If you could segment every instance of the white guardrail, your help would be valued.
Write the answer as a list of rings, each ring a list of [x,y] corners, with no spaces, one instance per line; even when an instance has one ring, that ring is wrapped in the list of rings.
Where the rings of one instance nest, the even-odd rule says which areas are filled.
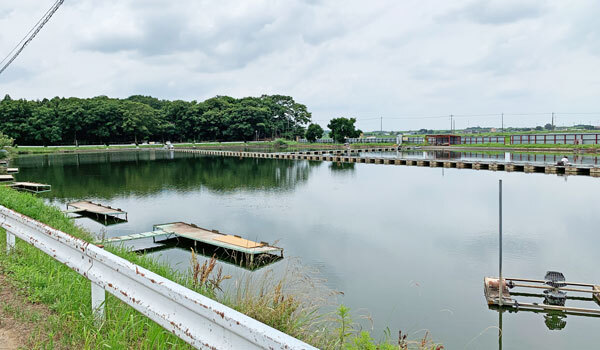
[[[115,255],[99,247],[60,231],[0,205],[0,226],[7,231],[7,251],[13,250],[16,236],[39,249],[91,281],[92,285],[92,308],[99,319],[103,319],[105,290],[146,316],[194,347],[201,349],[317,349],[311,346],[232,309]]]

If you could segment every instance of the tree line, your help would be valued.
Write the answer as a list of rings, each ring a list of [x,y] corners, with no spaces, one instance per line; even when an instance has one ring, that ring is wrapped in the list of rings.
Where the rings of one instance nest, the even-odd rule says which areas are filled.
[[[38,100],[13,99],[7,94],[0,103],[0,132],[13,139],[16,145],[108,144],[150,141],[196,142],[205,141],[248,141],[258,139],[281,137],[291,139],[305,135],[306,127],[311,120],[311,114],[305,105],[296,102],[292,97],[279,95],[264,95],[260,97],[247,97],[238,99],[226,96],[218,96],[201,102],[177,100],[173,101],[163,100],[148,96],[135,95],[125,99],[111,98],[104,96],[89,98],[58,98]]]

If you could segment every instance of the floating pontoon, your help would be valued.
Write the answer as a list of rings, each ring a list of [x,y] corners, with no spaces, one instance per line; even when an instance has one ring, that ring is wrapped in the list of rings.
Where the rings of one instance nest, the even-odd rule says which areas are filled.
[[[102,243],[115,243],[129,241],[146,238],[152,238],[154,243],[164,244],[181,243],[187,243],[197,249],[200,245],[205,245],[209,248],[216,249],[221,248],[230,253],[237,252],[242,253],[247,256],[250,263],[254,262],[254,257],[258,255],[265,255],[265,254],[279,258],[283,258],[283,248],[270,245],[265,242],[257,242],[246,239],[236,235],[225,234],[215,230],[210,230],[199,227],[193,224],[189,224],[181,222],[175,222],[173,223],[161,224],[152,226],[154,231],[123,236],[109,238],[102,241]]]
[[[25,191],[33,193],[39,193],[51,191],[51,185],[32,182],[16,182],[7,186],[20,191]]]
[[[10,182],[14,181],[14,177],[11,175],[0,175],[0,182]]]
[[[63,211],[68,214],[69,213],[78,214],[82,216],[89,217],[98,221],[102,222],[106,225],[109,223],[118,223],[127,221],[127,212],[117,208],[117,209],[88,201],[80,201],[67,204],[67,210]]]

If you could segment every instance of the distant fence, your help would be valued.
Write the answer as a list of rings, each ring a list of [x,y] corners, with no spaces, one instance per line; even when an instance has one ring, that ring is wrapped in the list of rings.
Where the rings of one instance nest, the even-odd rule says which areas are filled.
[[[352,144],[355,143],[396,143],[397,139],[395,138],[349,138],[345,141]],[[332,143],[335,141],[332,139],[318,139],[314,142],[319,143]],[[309,141],[305,139],[300,139],[299,142],[302,143],[306,143]]]
[[[403,143],[409,143],[420,144],[425,143],[425,138],[423,137],[416,137],[404,136],[403,138],[402,136]]]
[[[318,139],[314,142],[319,143],[333,143],[333,139]],[[302,143],[308,143],[308,140],[306,139],[300,139],[299,142]]]
[[[352,144],[353,143],[396,143],[397,139],[395,137],[393,138],[350,138],[346,139],[347,142]]]
[[[464,144],[481,144],[494,143],[505,144],[505,137],[492,136],[488,137],[475,137],[463,136],[461,139],[461,143]]]
[[[17,237],[39,249],[91,281],[92,310],[98,319],[104,319],[105,290],[117,298],[157,323],[195,348],[212,349],[316,349],[311,346],[245,315],[113,254],[95,245],[74,237],[0,205],[0,226],[6,230],[7,240],[7,250],[9,254],[14,248]]]
[[[511,144],[571,144],[575,145],[580,144],[599,144],[600,138],[600,134],[590,134],[543,134],[521,135],[510,135]]]

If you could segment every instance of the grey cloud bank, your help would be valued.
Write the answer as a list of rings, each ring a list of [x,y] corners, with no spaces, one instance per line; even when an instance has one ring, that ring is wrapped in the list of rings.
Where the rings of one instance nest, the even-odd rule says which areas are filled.
[[[443,119],[401,119],[405,116],[421,116],[523,112],[600,112],[597,98],[600,85],[600,75],[595,73],[600,62],[600,32],[594,18],[600,9],[593,1],[433,1],[285,1],[211,1],[115,0],[102,1],[67,1],[47,26],[0,79],[0,93],[27,98],[106,95],[124,97],[134,94],[149,94],[160,98],[200,100],[217,95],[243,96],[280,93],[290,95],[308,106],[314,118],[324,125],[334,116],[351,116],[359,118],[359,127],[366,130],[379,129],[379,120],[361,120],[384,116],[384,129],[428,128],[443,127],[450,123]],[[0,53],[7,54],[54,1],[24,0],[3,5],[0,9]],[[457,127],[499,124],[499,118],[459,118]],[[600,122],[599,115],[559,115],[559,123]],[[505,117],[505,122],[515,125],[532,125],[546,122],[547,117]]]

